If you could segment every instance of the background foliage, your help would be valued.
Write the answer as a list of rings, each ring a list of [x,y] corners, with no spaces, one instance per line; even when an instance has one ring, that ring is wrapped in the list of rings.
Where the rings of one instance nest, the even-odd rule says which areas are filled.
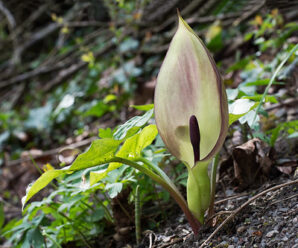
[[[283,11],[284,7],[272,5],[263,1],[208,1],[204,4],[199,1],[77,1],[12,1],[0,3],[0,161],[1,188],[0,219],[0,241],[18,247],[97,247],[104,236],[115,232],[124,243],[133,238],[128,233],[134,225],[134,203],[137,185],[140,186],[140,198],[143,211],[142,218],[147,219],[147,228],[158,228],[167,217],[163,210],[170,204],[169,195],[140,171],[127,166],[114,165],[113,169],[107,169],[109,165],[105,164],[58,176],[45,190],[26,206],[21,217],[21,197],[25,195],[26,186],[38,177],[40,173],[69,165],[74,159],[95,138],[113,138],[122,144],[117,152],[129,157],[137,154],[164,169],[183,192],[187,175],[182,166],[167,153],[159,136],[150,132],[141,141],[140,134],[153,123],[152,114],[152,100],[155,78],[176,27],[176,7],[180,9],[182,15],[201,37],[213,54],[223,75],[229,101],[230,119],[230,137],[240,131],[245,140],[258,136],[273,148],[280,139],[296,139],[298,132],[298,125],[296,116],[285,119],[282,113],[270,113],[272,106],[295,102],[297,82],[297,52],[290,54],[296,43],[298,26],[291,11]],[[277,67],[290,55],[265,96],[265,104],[260,104],[264,91]],[[143,149],[133,146],[137,138]],[[70,149],[65,149],[65,145],[72,145]],[[17,209],[11,215],[10,209]]]

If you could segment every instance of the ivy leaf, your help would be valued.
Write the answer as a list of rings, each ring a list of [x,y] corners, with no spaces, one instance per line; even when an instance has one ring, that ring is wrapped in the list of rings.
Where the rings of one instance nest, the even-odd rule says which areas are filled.
[[[227,97],[229,101],[231,100],[235,100],[237,97],[239,93],[239,90],[237,89],[226,89]]]
[[[37,226],[36,228],[28,230],[26,234],[24,244],[23,243],[22,247],[29,247],[27,248],[34,247],[43,247],[44,241],[43,235],[41,233],[39,228]]]
[[[239,99],[230,104],[229,107],[229,125],[236,121],[258,106],[258,102],[254,102],[249,100],[250,99]]]
[[[107,191],[110,198],[113,198],[117,196],[119,192],[120,193],[121,192],[123,185],[124,184],[117,182],[119,183],[107,184],[105,188]]]
[[[256,117],[256,122],[254,122],[254,118],[256,111],[257,110],[253,109],[247,113],[239,118],[239,122],[242,124],[246,123],[252,128],[256,128],[256,125],[255,127],[254,123],[258,123],[259,121],[259,116]]]
[[[141,116],[136,116],[132,118],[122,125],[119,126],[117,130],[114,134],[114,138],[118,140],[122,140],[126,138],[130,137],[138,132],[141,127],[143,126],[152,118],[153,114],[153,109],[152,109],[148,111],[143,115]]]
[[[86,112],[85,112],[83,116],[94,116],[99,118],[100,117],[105,114],[105,113],[109,111],[109,106],[102,102],[103,101],[99,101],[94,105]]]
[[[92,213],[92,214],[87,216],[87,221],[90,222],[97,222],[103,219],[105,215],[105,213],[103,209],[104,208],[98,208],[93,212]]]

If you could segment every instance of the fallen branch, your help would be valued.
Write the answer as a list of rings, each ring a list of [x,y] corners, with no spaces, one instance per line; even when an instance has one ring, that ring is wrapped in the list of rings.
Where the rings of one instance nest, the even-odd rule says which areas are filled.
[[[6,8],[2,2],[1,0],[0,3],[0,12],[2,12],[5,16],[8,22],[10,29],[11,29],[15,28],[16,24],[15,20],[13,16],[10,11]]]
[[[284,187],[298,183],[298,179],[296,179],[296,180],[282,184],[272,187],[266,190],[261,192],[250,199],[243,204],[238,208],[232,212],[230,216],[225,219],[215,230],[202,244],[199,248],[202,248],[207,245],[207,244],[223,227],[224,226],[238,214],[242,210],[252,202],[259,198],[260,197],[271,191],[274,191]]]
[[[33,159],[38,159],[40,158],[58,154],[61,150],[63,150],[67,148],[69,149],[73,149],[89,145],[93,140],[97,139],[96,137],[92,137],[90,138],[89,138],[73,144],[61,147],[46,151],[41,154],[36,155],[32,155],[32,156],[15,160],[10,161],[6,161],[5,164],[7,166],[15,166],[20,164],[24,162],[30,161]]]
[[[52,80],[48,82],[44,88],[44,89],[46,92],[51,90],[52,88],[56,86],[76,72],[87,65],[89,63],[83,62],[85,61],[81,61],[76,64],[71,65],[70,67],[64,70],[60,71],[56,77]],[[100,56],[116,46],[112,43],[109,43],[106,47],[99,51],[94,54],[95,59],[96,58]]]

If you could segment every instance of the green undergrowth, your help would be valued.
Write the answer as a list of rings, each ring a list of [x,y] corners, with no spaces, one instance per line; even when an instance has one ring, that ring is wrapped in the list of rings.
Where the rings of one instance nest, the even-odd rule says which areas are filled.
[[[136,116],[115,128],[99,128],[98,137],[84,153],[80,154],[70,166],[57,169],[50,165],[45,166],[43,174],[29,186],[23,200],[23,219],[14,219],[4,225],[4,217],[3,205],[0,205],[0,234],[15,247],[62,247],[67,244],[73,244],[73,247],[98,247],[105,234],[110,234],[117,224],[112,209],[112,202],[124,189],[129,189],[128,203],[134,203],[137,186],[139,193],[140,206],[161,204],[169,201],[170,195],[148,176],[153,174],[162,177],[165,171],[178,188],[185,188],[187,173],[180,164],[173,166],[174,158],[167,153],[154,123],[153,104],[133,107],[144,112],[141,116]],[[297,121],[275,123],[274,127],[264,131],[262,118],[270,118],[263,103],[279,103],[288,96],[275,91],[269,94],[267,89],[271,87],[286,87],[287,79],[297,62],[297,47],[289,38],[297,28],[296,23],[283,24],[281,17],[273,12],[262,19],[257,18],[251,23],[251,27],[244,37],[246,41],[252,43],[257,52],[249,55],[237,53],[233,65],[229,66],[226,73],[239,73],[242,82],[232,89],[230,79],[225,80],[229,105],[229,121],[231,132],[247,125],[252,132],[247,132],[247,138],[259,137],[273,147],[278,138],[297,138],[298,126]],[[100,90],[96,87],[96,80],[105,67],[92,60],[92,55],[88,53],[84,60],[91,61],[89,73],[83,86],[75,79],[68,85],[57,89],[54,94],[45,101],[44,106],[23,110],[28,113],[23,116],[12,110],[0,113],[1,131],[5,131],[0,136],[0,145],[10,140],[16,131],[34,130],[34,135],[41,131],[43,139],[51,137],[52,131],[70,125],[78,135],[84,131],[86,118],[99,118],[108,113],[117,116],[117,111],[127,99],[127,95],[118,96],[114,91],[119,83]],[[220,45],[225,44],[224,33],[216,36],[211,36],[209,47],[214,47],[221,38]],[[34,196],[43,189],[48,191],[43,191],[43,199],[39,201],[32,201]],[[153,220],[148,222],[148,228],[155,228],[159,225],[158,221]],[[132,79],[138,76],[138,69],[134,67]],[[268,61],[262,60],[262,55],[272,55]],[[94,94],[99,94],[101,100],[94,100]],[[126,77],[123,82],[131,82]],[[121,81],[121,72],[117,82]],[[129,214],[132,209],[126,209]],[[25,123],[21,128],[20,122]],[[25,148],[31,148],[30,144]]]

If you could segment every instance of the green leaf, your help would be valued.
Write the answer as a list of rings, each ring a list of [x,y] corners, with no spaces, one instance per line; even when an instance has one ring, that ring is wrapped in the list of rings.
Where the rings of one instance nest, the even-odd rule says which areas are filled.
[[[40,176],[33,184],[29,184],[26,190],[26,194],[22,199],[22,206],[24,209],[25,204],[37,193],[42,189],[48,185],[52,180],[65,173],[66,172],[65,168],[61,170],[51,170],[47,171]]]
[[[123,185],[122,183],[112,183],[114,184],[110,184],[106,185],[106,188],[105,189],[107,190],[108,194],[110,197],[111,198],[113,198],[117,196],[119,192],[120,193],[121,192]]]
[[[36,228],[28,230],[25,237],[25,241],[22,247],[29,247],[27,248],[34,247],[43,247],[44,241],[44,239],[38,227],[36,227]]]
[[[277,139],[281,133],[281,131],[286,131],[288,135],[287,138],[296,138],[298,131],[298,120],[295,120],[291,121],[278,124],[278,126],[268,131],[267,134],[271,134],[270,143],[271,146],[275,146],[274,145]]]
[[[262,99],[263,95],[259,94],[255,94],[254,96],[245,96],[241,98],[243,99],[247,99],[256,101],[260,101]],[[277,103],[278,103],[278,102],[275,96],[266,96],[265,99],[266,102]]]
[[[226,89],[227,96],[228,100],[235,100],[237,97],[239,93],[239,91],[236,87],[236,89]]]
[[[146,105],[131,105],[129,106],[138,110],[145,111],[146,111],[150,110],[154,108],[154,104],[148,104]]]
[[[279,124],[278,127],[277,127],[272,130],[272,134],[270,140],[270,146],[273,147],[279,135],[281,128],[281,127]]]
[[[256,126],[254,126],[254,116],[256,111],[257,110],[253,109],[247,113],[239,118],[239,122],[242,124],[246,123],[252,128],[256,128]],[[257,116],[257,122],[259,122],[259,116]]]
[[[112,132],[111,128],[105,128],[107,129],[99,128],[98,132],[99,132],[98,136],[101,138],[113,138],[113,130]]]
[[[118,157],[129,159],[133,159],[139,157],[140,157],[141,153],[142,150],[151,144],[154,140],[158,133],[156,126],[156,125],[151,124],[151,125],[146,126],[142,131],[127,139],[126,140],[116,155]],[[123,164],[119,163],[113,162],[115,163],[110,163],[108,168],[106,170],[102,170],[95,172],[91,172],[90,175],[90,184],[91,186],[106,177],[109,172],[118,168]]]
[[[97,183],[97,182],[101,180],[107,176],[109,171],[108,169],[104,169],[102,170],[91,172],[90,173],[90,186],[92,186]]]
[[[39,108],[31,109],[29,113],[29,115],[27,119],[24,123],[24,127],[28,129],[30,129],[43,130],[48,128],[50,124],[50,119],[52,111],[52,105],[49,103],[44,106]]]
[[[249,82],[245,83],[245,86],[261,86],[268,85],[270,81],[270,79],[259,79],[261,80],[252,81],[254,82]],[[274,81],[273,84],[278,85],[282,85],[285,83]]]
[[[121,142],[122,141],[111,139],[112,138],[107,138],[105,139],[101,139],[93,141],[89,149],[84,153],[78,156],[77,158],[70,167],[68,171],[74,171],[83,169],[87,168],[106,163],[106,161],[112,158],[113,157]]]
[[[258,106],[258,102],[253,102],[248,99],[239,99],[229,105],[229,125],[236,121]]]
[[[253,56],[248,56],[238,61],[227,69],[227,73],[238,70],[245,68],[247,64],[251,61],[252,57]]]
[[[297,138],[298,136],[298,132],[297,131],[293,133],[289,135],[288,134],[288,138]]]
[[[122,140],[131,136],[138,132],[139,129],[143,126],[152,118],[153,114],[153,109],[152,109],[148,111],[143,115],[141,116],[136,116],[132,118],[122,125],[119,126],[114,134],[114,138],[118,140]]]
[[[83,169],[106,163],[106,160],[110,159],[113,157],[121,142],[116,140],[107,138],[108,139],[101,139],[93,141],[89,149],[84,153],[78,156],[77,158],[70,167],[66,167],[60,170],[51,170],[47,171],[38,178],[33,184],[29,185],[27,189],[26,194],[22,199],[22,203],[24,208],[25,203],[37,193],[42,189],[48,185],[52,180],[61,175],[67,173],[71,173],[74,171]]]
[[[105,212],[103,208],[98,208],[89,216],[87,216],[87,221],[92,222],[96,222],[102,220],[104,218]]]
[[[152,143],[156,136],[158,132],[156,127],[157,126],[152,124],[152,125],[147,126],[139,133],[131,137],[126,140],[121,148],[116,155],[117,157],[126,158],[135,158],[140,157],[140,154],[143,149]],[[113,169],[117,168],[122,165],[118,163],[111,163],[108,169],[110,168]]]
[[[0,203],[0,231],[2,226],[3,226],[5,219],[4,208],[4,204],[2,203]]]
[[[91,107],[88,111],[84,113],[84,116],[91,116],[100,117],[105,114],[105,113],[109,111],[109,106],[102,102],[103,101],[98,101],[95,105]]]

